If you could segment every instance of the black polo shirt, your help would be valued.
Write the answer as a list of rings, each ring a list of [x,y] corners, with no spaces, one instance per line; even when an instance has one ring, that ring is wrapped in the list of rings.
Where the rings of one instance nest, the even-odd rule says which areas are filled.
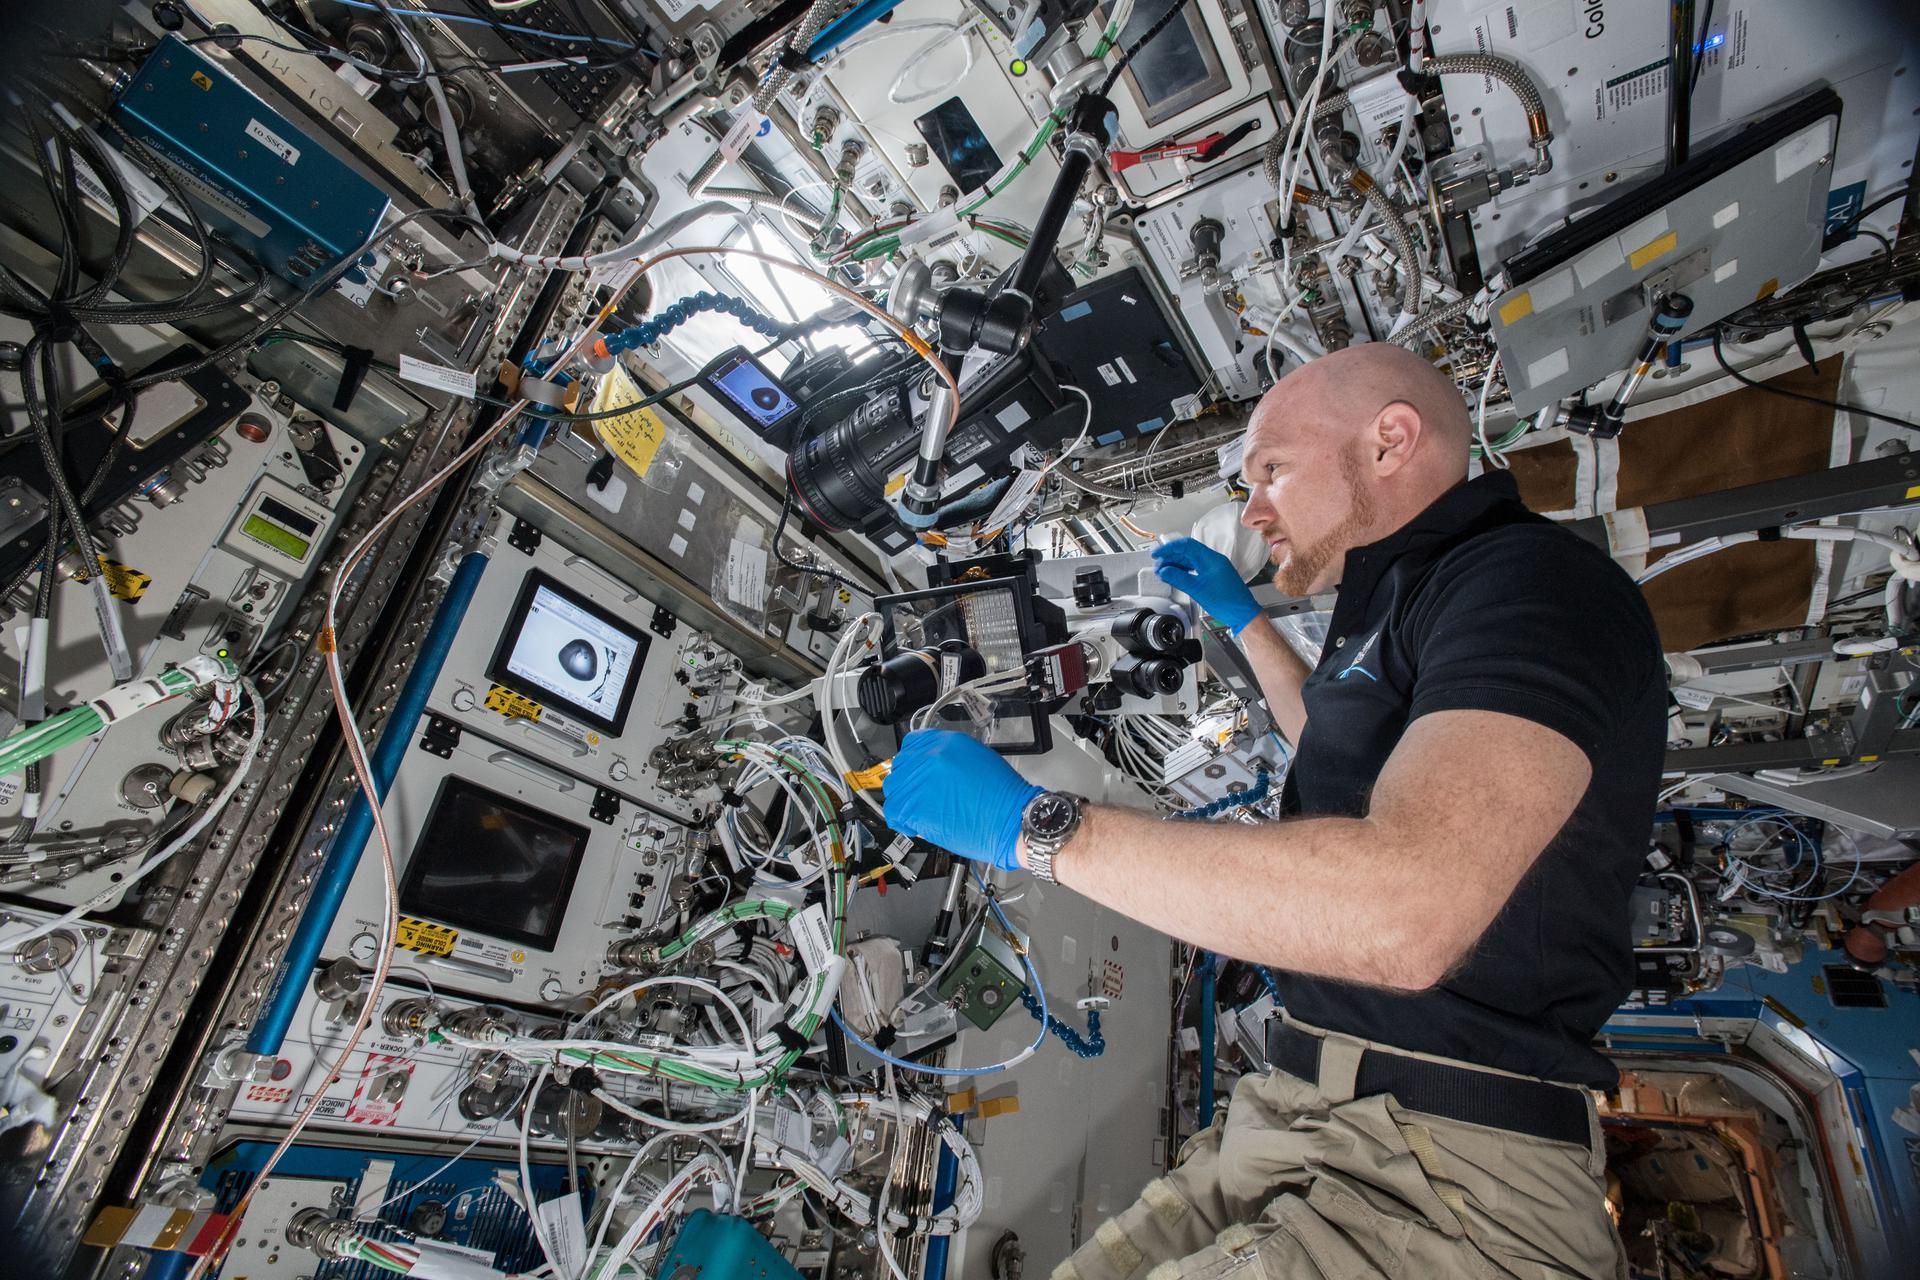
[[[1592,763],[1592,782],[1560,834],[1538,859],[1467,959],[1434,988],[1412,994],[1296,974],[1277,975],[1286,1010],[1304,1022],[1388,1044],[1559,1081],[1606,1088],[1616,1080],[1616,1069],[1590,1042],[1632,984],[1628,899],[1646,852],[1665,740],[1666,686],[1658,634],[1635,582],[1596,546],[1525,509],[1509,475],[1498,471],[1459,484],[1392,536],[1348,553],[1323,655],[1303,687],[1307,719],[1284,790],[1283,811],[1293,815],[1364,816],[1378,774],[1412,720],[1431,712],[1468,708],[1516,715],[1551,728],[1583,748]],[[1490,827],[1501,822],[1503,780],[1485,775],[1468,784]],[[1444,895],[1404,907],[1417,914],[1447,911]]]

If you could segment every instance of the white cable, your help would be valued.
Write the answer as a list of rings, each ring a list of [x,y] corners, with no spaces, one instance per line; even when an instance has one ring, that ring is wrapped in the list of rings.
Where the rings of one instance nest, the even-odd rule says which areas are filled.
[[[1310,131],[1305,127],[1314,115],[1326,77],[1345,48],[1345,44],[1334,39],[1334,22],[1324,22],[1320,64],[1290,128],[1281,159],[1278,196],[1284,202],[1291,203],[1294,187],[1298,184],[1299,168],[1305,157]],[[1298,154],[1293,154],[1297,140]]]
[[[1390,182],[1403,154],[1412,131],[1416,102],[1411,94],[1402,97],[1402,112],[1395,141],[1381,170],[1383,182]],[[1360,236],[1373,219],[1375,212],[1371,204],[1363,204],[1353,219],[1345,235],[1325,259],[1328,269],[1347,256]],[[1401,263],[1402,271],[1419,271],[1419,263]]]
[[[888,101],[897,106],[912,105],[942,94],[951,94],[954,85],[971,73],[974,63],[971,21],[941,24],[946,30],[931,37],[904,60],[888,88]],[[948,35],[959,33],[964,64],[958,73],[931,87],[902,96],[901,89],[929,58],[949,45]]]
[[[1893,536],[1850,526],[1803,525],[1780,529],[1780,537],[1798,540],[1837,542],[1866,542],[1886,550],[1891,558],[1910,556],[1909,545]],[[1712,537],[1669,554],[1642,572],[1635,580],[1642,584],[1680,565],[1732,546],[1759,540],[1759,532],[1750,531]]]
[[[638,1167],[652,1154],[655,1148],[671,1142],[675,1136],[669,1133],[661,1133],[649,1139],[638,1148],[607,1197],[605,1213],[601,1216],[598,1229],[587,1253],[589,1259],[597,1258],[604,1244],[607,1231],[629,1180]]]
[[[12,951],[75,923],[129,889],[192,842],[227,806],[246,780],[263,738],[267,713],[252,682],[243,676],[238,680],[253,708],[253,724],[245,750],[220,791],[187,828],[117,881],[60,915],[17,934],[0,939],[0,950]]]
[[[1496,352],[1483,374],[1475,418],[1475,433],[1479,442],[1483,463],[1491,468],[1505,470],[1510,468],[1510,464],[1491,446],[1486,431],[1486,419],[1490,392],[1501,358],[1500,353]]]

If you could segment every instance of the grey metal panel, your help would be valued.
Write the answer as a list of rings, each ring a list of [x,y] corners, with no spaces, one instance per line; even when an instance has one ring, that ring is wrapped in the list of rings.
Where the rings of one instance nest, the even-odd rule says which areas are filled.
[[[1711,536],[1771,528],[1920,500],[1920,454],[1909,452],[1809,473],[1691,496],[1642,507],[1652,550],[1677,547]],[[1608,544],[1606,517],[1593,517],[1567,523],[1565,527],[1606,549]]]
[[[1920,759],[1907,756],[1882,761],[1872,772],[1785,787],[1745,775],[1716,775],[1706,781],[1734,794],[1823,819],[1847,828],[1886,838],[1906,840],[1920,839]]]
[[[1711,747],[1668,750],[1663,769],[1670,775],[1738,772],[1774,768],[1809,768],[1853,762],[1853,746],[1849,739],[1828,735],[1771,742],[1747,742]],[[1887,746],[1879,753],[1883,757],[1920,753],[1920,728],[1895,732]]]
[[[1696,332],[1744,306],[1792,286],[1812,273],[1819,263],[1836,117],[1825,117],[1801,128],[1783,141],[1678,197],[1571,260],[1516,284],[1494,298],[1491,318],[1517,413],[1532,414],[1635,363],[1647,336],[1651,295],[1681,291],[1695,303],[1685,334]]]

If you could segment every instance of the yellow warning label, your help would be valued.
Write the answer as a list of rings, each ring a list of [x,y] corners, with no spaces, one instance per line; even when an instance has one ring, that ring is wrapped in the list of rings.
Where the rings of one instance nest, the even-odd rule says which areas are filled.
[[[1677,246],[1677,232],[1670,232],[1646,244],[1629,254],[1628,260],[1630,269],[1637,270],[1665,255]]]
[[[459,932],[448,926],[402,916],[399,920],[396,941],[398,947],[427,955],[451,955]]]
[[[139,601],[152,582],[151,576],[101,555],[98,560],[105,575],[109,593],[113,596],[128,602]],[[76,580],[82,582],[89,581],[88,575],[76,575]]]
[[[1907,490],[1905,496],[1908,499],[1920,498],[1920,485],[1914,485]]]
[[[484,699],[484,706],[507,717],[538,721],[543,713],[543,707],[532,699],[499,685],[493,685]]]
[[[203,72],[196,70],[190,75],[190,81],[203,91],[210,91],[214,85],[211,78]]]
[[[666,436],[665,423],[651,408],[637,408],[633,412],[592,422],[595,433],[606,447],[637,476],[645,476]],[[643,398],[640,390],[623,368],[617,365],[600,380],[592,405],[592,412],[599,413],[636,404]]]
[[[1503,325],[1509,326],[1532,314],[1533,308],[1530,292],[1523,292],[1502,304],[1499,310],[1499,316]]]

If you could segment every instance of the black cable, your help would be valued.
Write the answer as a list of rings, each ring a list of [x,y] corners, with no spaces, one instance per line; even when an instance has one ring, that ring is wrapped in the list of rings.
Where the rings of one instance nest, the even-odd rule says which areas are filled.
[[[1847,403],[1787,390],[1756,381],[1735,370],[1727,360],[1722,348],[1722,335],[1717,329],[1712,336],[1712,349],[1717,361],[1726,373],[1744,386],[1779,396],[1881,421],[1909,431],[1920,430],[1920,425],[1898,418]]]
[[[1702,72],[1707,41],[1711,30],[1715,4],[1715,0],[1705,0],[1704,13],[1695,45],[1693,62],[1687,90],[1690,99]]]
[[[781,564],[802,574],[837,583],[850,590],[865,593],[865,589],[843,575],[827,567],[810,565],[788,558],[781,547],[782,536],[793,512],[793,493],[790,485],[783,485],[783,502],[781,514],[773,535],[772,543],[775,556]]]
[[[1883,255],[1891,256],[1894,251],[1894,245],[1886,236],[1876,231],[1862,227],[1854,227],[1854,236],[1866,236],[1878,242],[1882,246]]]
[[[1126,48],[1119,60],[1110,71],[1097,92],[1100,97],[1107,96],[1121,74],[1140,51],[1161,32],[1186,5],[1188,0],[1176,0],[1142,36]]]

